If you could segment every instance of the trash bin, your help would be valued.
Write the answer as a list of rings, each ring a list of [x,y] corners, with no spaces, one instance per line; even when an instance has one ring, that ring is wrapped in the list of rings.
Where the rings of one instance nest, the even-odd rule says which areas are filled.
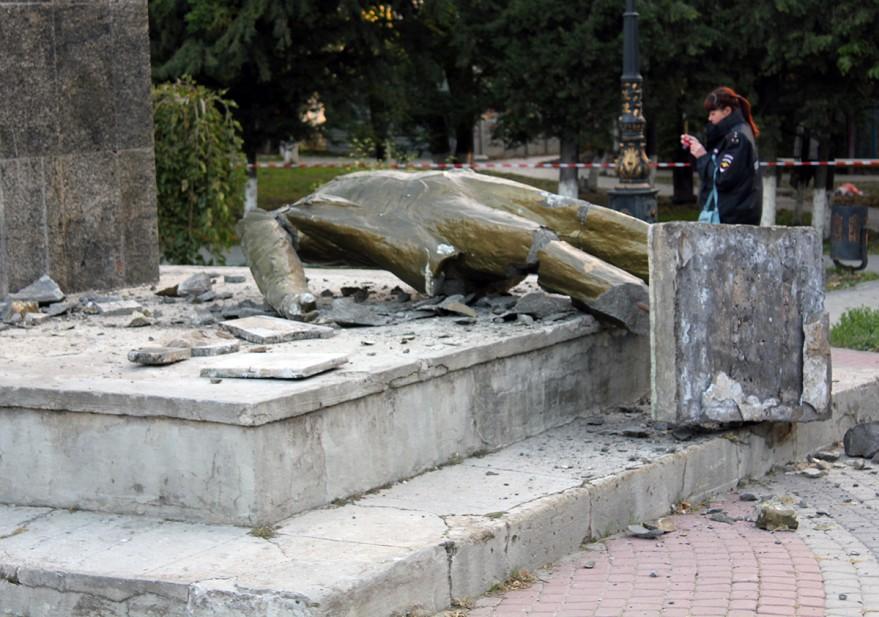
[[[831,227],[830,256],[836,266],[854,271],[865,269],[868,260],[867,245],[867,221],[868,213],[867,206],[842,203],[834,201],[831,206]],[[852,266],[841,263],[841,260],[860,261],[860,265]]]

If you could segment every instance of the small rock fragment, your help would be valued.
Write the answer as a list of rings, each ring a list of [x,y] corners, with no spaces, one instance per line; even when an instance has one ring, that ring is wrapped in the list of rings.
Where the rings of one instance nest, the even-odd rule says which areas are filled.
[[[130,351],[128,354],[129,361],[143,365],[154,366],[168,365],[191,358],[191,351],[189,348],[171,347],[146,347],[139,349]]]
[[[370,292],[368,287],[343,286],[340,290],[343,297],[350,297],[355,302],[360,303],[364,302],[368,299]]]
[[[735,520],[724,512],[717,513],[711,514],[708,518],[713,521],[728,524],[734,524]]]
[[[174,298],[178,297],[178,287],[179,286],[175,285],[170,287],[165,288],[156,292],[156,296],[157,295],[167,298]]]
[[[1,316],[3,321],[9,323],[17,323],[23,321],[27,313],[39,313],[39,306],[37,302],[29,301],[12,301],[5,304],[5,308]]]
[[[148,326],[152,324],[152,320],[147,317],[144,313],[138,312],[132,313],[131,320],[127,323],[126,327],[132,328],[143,327]]]
[[[573,309],[570,299],[562,296],[554,296],[539,291],[529,293],[519,298],[512,310],[520,314],[527,314],[536,319],[541,320],[551,315],[568,312]]]
[[[879,422],[870,422],[857,425],[849,429],[844,436],[844,448],[847,456],[854,457],[872,458],[875,454],[879,453]]]
[[[42,323],[51,318],[48,314],[40,313],[29,312],[24,315],[24,324],[27,326],[34,326]]]
[[[650,436],[649,431],[641,428],[626,428],[621,431],[622,436],[626,437],[635,438],[646,438]]]
[[[247,279],[245,275],[224,275],[224,283],[236,284],[245,283]]]
[[[757,501],[758,497],[752,493],[741,493],[739,496],[740,501],[753,502]]]
[[[58,302],[49,305],[42,310],[47,315],[51,317],[59,316],[68,312],[72,308],[72,304],[68,302]]]
[[[629,525],[627,529],[631,537],[643,539],[655,539],[662,536],[665,532],[658,528],[650,529],[642,525]]]
[[[478,314],[475,310],[459,300],[451,300],[454,298],[460,298],[460,296],[452,296],[440,303],[439,307],[444,311],[450,313],[457,314],[472,318],[476,318]]]
[[[833,451],[822,450],[817,452],[813,454],[813,457],[820,460],[828,462],[836,462],[840,457],[840,453]]]
[[[586,425],[597,426],[602,425],[606,422],[604,416],[594,415],[593,416],[589,416],[585,418]]]
[[[866,466],[866,462],[862,459],[851,459],[846,461],[845,460],[845,464],[854,469],[859,470],[863,470]]]
[[[820,469],[813,467],[809,467],[803,470],[799,473],[802,475],[809,478],[814,479],[820,478],[824,476],[824,472]]]
[[[206,293],[212,290],[213,283],[210,276],[205,273],[196,273],[177,285],[177,295],[187,297],[196,297]]]
[[[758,508],[758,517],[756,523],[756,527],[770,531],[789,530],[794,530],[798,528],[798,520],[795,510],[777,502],[769,502],[761,504]]]

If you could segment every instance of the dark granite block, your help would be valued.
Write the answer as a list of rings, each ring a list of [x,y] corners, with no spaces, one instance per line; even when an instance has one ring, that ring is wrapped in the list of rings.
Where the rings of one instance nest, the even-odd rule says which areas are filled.
[[[53,153],[57,142],[57,97],[55,81],[51,7],[34,5],[0,5],[0,158],[43,156]]]
[[[128,282],[134,284],[153,282],[158,279],[158,262],[157,195],[155,180],[155,162],[152,148],[119,152],[118,163],[121,207],[122,215],[122,231],[124,238],[125,276]]]
[[[59,157],[53,163],[47,203],[49,246],[49,259],[52,266],[51,274],[63,289],[68,292],[90,288],[99,289],[121,286],[125,283],[125,266],[122,236],[120,229],[122,217],[120,205],[119,181],[115,155],[108,152],[91,152]]]
[[[153,147],[153,128],[147,7],[145,3],[124,1],[110,3],[113,28],[113,45],[115,60],[113,64],[112,80],[114,95],[117,151]]]
[[[8,257],[7,283],[10,291],[15,291],[31,283],[46,272],[47,266],[46,258],[44,182],[44,159],[17,159],[0,162],[0,193],[3,201],[5,236],[5,252]]]
[[[88,5],[60,6],[55,9],[55,27],[57,82],[57,94],[59,101],[60,140],[58,154],[63,154],[111,149],[115,147],[115,110],[113,100],[115,96],[112,85],[113,63],[118,60],[114,55],[109,6],[105,3]]]

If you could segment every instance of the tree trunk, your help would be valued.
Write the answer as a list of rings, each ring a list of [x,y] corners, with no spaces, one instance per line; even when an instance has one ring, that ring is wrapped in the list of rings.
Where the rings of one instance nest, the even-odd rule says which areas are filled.
[[[428,132],[428,145],[432,159],[436,162],[445,162],[450,153],[448,124],[444,116],[437,114],[429,117],[425,122]]]
[[[455,158],[456,162],[467,163],[472,163],[472,158],[474,147],[474,117],[469,114],[459,119],[455,127],[456,142],[455,153]]]
[[[561,168],[559,171],[559,185],[558,194],[565,197],[578,198],[578,169],[575,167],[571,168]],[[579,156],[579,145],[575,133],[571,132],[565,132],[560,139],[560,163],[577,163]]]
[[[257,157],[255,151],[250,151],[246,153],[248,165],[247,174],[248,178],[245,187],[245,192],[244,211],[245,213],[258,208],[258,180]]]
[[[775,169],[767,169],[767,173],[762,176],[762,210],[760,226],[772,226],[776,224],[776,212],[777,208],[776,201],[776,194],[778,181],[778,177]]]

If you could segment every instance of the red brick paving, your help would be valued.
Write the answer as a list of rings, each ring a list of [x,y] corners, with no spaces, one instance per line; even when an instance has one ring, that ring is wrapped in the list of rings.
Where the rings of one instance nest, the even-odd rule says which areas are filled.
[[[656,540],[617,537],[604,542],[607,550],[582,552],[556,566],[550,574],[527,589],[514,591],[481,601],[469,617],[721,617],[820,617],[824,615],[823,581],[818,563],[811,551],[796,534],[787,532],[771,533],[756,528],[752,521],[740,521],[730,524],[713,521],[700,513],[672,516],[677,530]],[[753,518],[754,504],[732,500],[719,504],[729,516]]]

